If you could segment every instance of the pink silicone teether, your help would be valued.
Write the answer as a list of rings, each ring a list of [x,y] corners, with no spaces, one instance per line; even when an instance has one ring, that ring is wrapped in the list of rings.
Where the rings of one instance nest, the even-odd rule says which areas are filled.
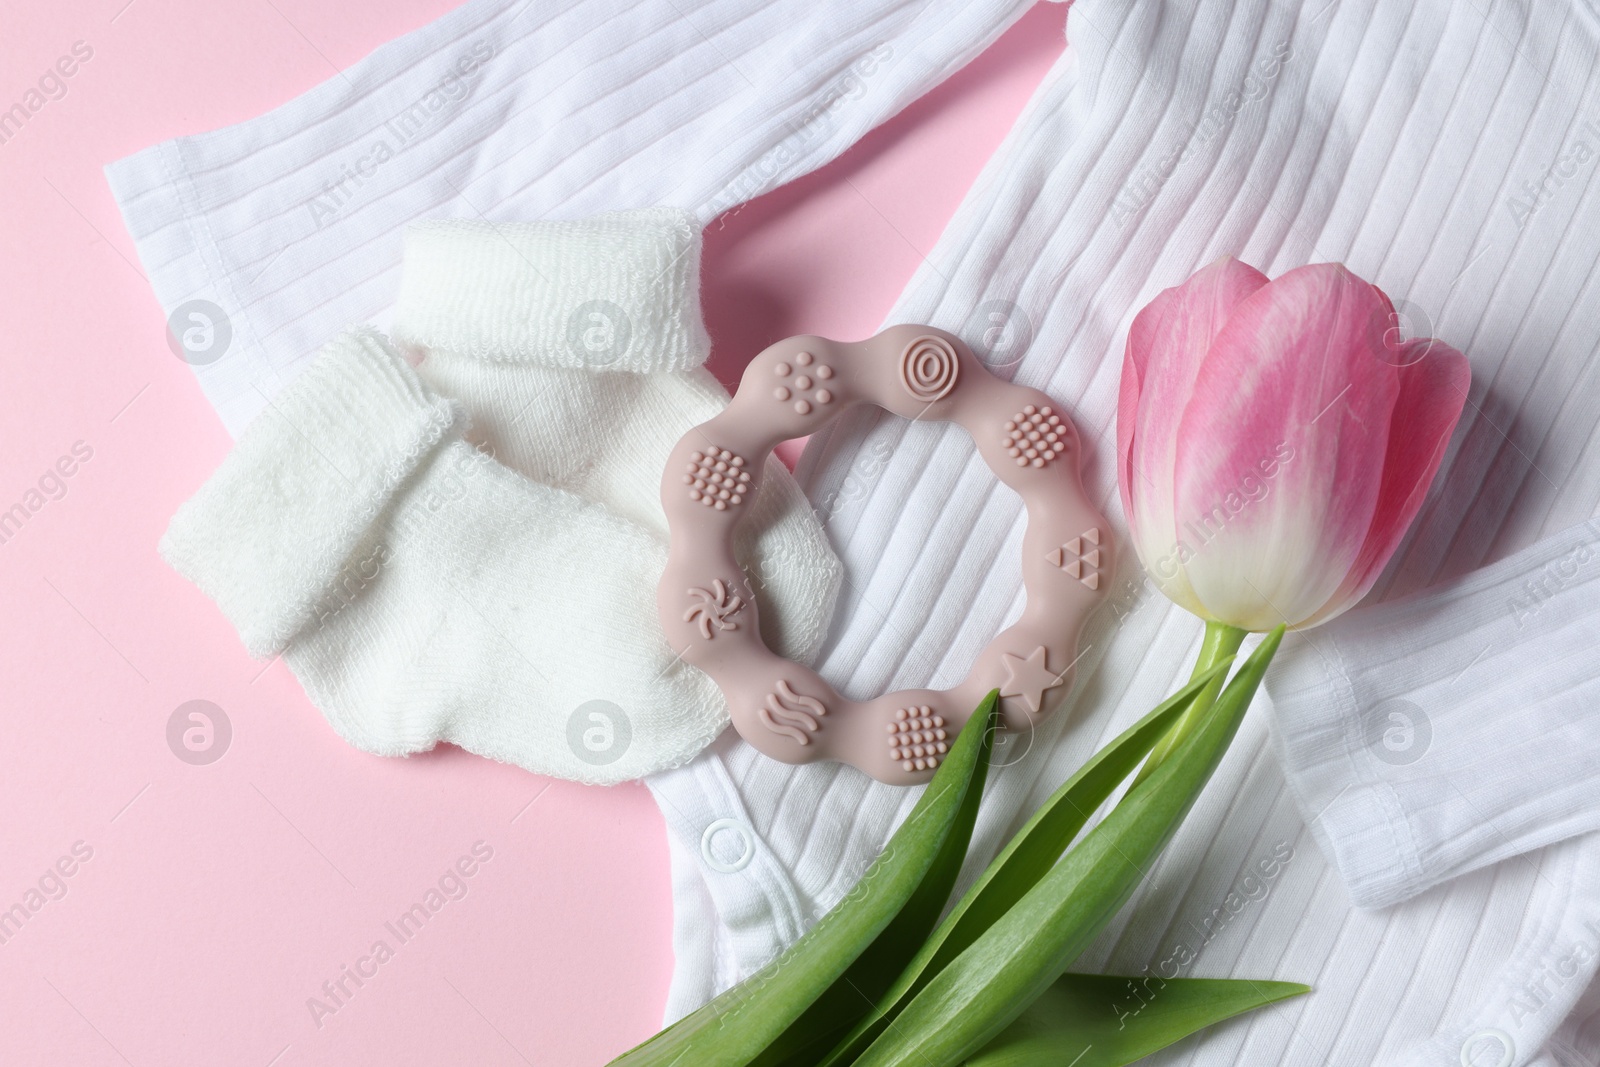
[[[802,335],[773,344],[751,362],[729,407],[682,437],[669,457],[661,491],[671,533],[669,558],[659,591],[660,617],[671,647],[714,679],[727,698],[733,723],[745,739],[768,756],[793,764],[831,758],[851,764],[883,782],[910,784],[926,782],[985,693],[999,687],[1005,725],[1022,728],[1042,718],[1068,688],[1081,624],[1106,592],[1102,576],[1111,573],[1113,547],[1104,517],[1087,501],[1080,480],[1077,430],[1045,394],[995,378],[955,336],[927,326],[901,325],[855,344]],[[848,407],[870,402],[907,418],[956,422],[967,429],[998,478],[1022,495],[1029,517],[1022,550],[1026,605],[1022,617],[985,647],[965,680],[951,691],[905,690],[862,702],[846,700],[812,670],[772,654],[759,635],[756,606],[733,555],[731,535],[758,486],[767,456],[782,441],[809,434]]]

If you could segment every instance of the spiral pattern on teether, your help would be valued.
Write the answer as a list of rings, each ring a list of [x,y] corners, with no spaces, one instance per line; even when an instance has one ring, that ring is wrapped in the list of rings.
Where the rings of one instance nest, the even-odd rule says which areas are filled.
[[[930,403],[944,398],[954,389],[959,373],[959,363],[955,351],[947,341],[934,336],[922,336],[913,340],[902,353],[899,368],[900,380],[909,394],[917,400]]]

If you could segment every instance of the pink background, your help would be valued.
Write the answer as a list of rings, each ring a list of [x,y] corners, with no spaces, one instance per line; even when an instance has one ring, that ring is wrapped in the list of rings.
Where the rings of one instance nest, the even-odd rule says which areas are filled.
[[[281,663],[251,662],[214,606],[161,562],[154,547],[172,512],[213,470],[230,445],[189,371],[165,346],[163,321],[103,179],[102,165],[163,139],[240,122],[305,91],[379,45],[448,11],[453,0],[395,0],[355,10],[312,0],[109,0],[44,4],[7,0],[0,51],[0,109],[11,106],[81,40],[94,55],[0,152],[0,360],[0,511],[23,501],[61,457],[92,450],[0,551],[0,664],[4,770],[0,777],[0,907],[39,905],[0,947],[0,1063],[96,1065],[600,1064],[656,1029],[672,968],[665,829],[644,787],[588,788],[544,779],[449,749],[399,762],[364,755],[339,742]],[[708,231],[706,284],[716,372],[729,383],[766,343],[802,331],[855,339],[873,332],[1063,44],[1063,7],[1041,5],[976,62],[827,169],[728,214]],[[196,767],[167,747],[167,720],[181,703],[214,701],[234,731],[221,760]],[[454,899],[405,945],[385,929],[479,841],[493,851]],[[314,1023],[307,1001],[382,938],[398,948],[335,1014]]]

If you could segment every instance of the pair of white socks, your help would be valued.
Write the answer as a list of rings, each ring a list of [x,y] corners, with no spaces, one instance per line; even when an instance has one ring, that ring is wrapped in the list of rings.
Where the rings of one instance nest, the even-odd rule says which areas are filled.
[[[367,327],[343,333],[255,420],[213,478],[176,515],[161,547],[166,558],[217,602],[255,656],[281,654],[336,730],[358,748],[389,756],[425,750],[442,740],[541,773],[595,784],[633,779],[692,759],[728,722],[723,699],[708,678],[672,655],[656,619],[655,593],[667,549],[658,485],[667,453],[685,431],[723,408],[728,395],[702,366],[709,350],[698,298],[700,232],[691,214],[671,209],[646,209],[569,222],[504,225],[455,221],[420,223],[408,232],[404,279],[391,342]],[[810,657],[823,636],[841,573],[814,516],[788,473],[774,460],[736,545],[770,645],[791,658]]]
[[[1481,384],[1461,474],[1424,515],[1385,598],[1500,560],[1493,571],[1396,608],[1360,608],[1283,655],[1227,761],[1136,900],[1076,967],[1128,974],[1200,951],[1188,973],[1306,979],[1316,993],[1230,1022],[1153,1058],[1151,1063],[1572,1064],[1600,1062],[1600,982],[1591,984],[1600,932],[1600,841],[1593,832],[1539,848],[1595,808],[1496,790],[1511,775],[1526,791],[1566,782],[1593,730],[1550,731],[1586,702],[1584,657],[1539,647],[1550,634],[1571,650],[1593,645],[1593,576],[1573,576],[1566,554],[1600,499],[1595,403],[1594,231],[1600,220],[1591,124],[1600,2],[1176,1],[1139,5],[1076,0],[1064,54],[891,317],[957,328],[1000,369],[1063,399],[1088,437],[1109,441],[1125,322],[1162,288],[1226,251],[1274,275],[1304,262],[1339,259],[1395,296],[1408,332],[1441,336],[1468,351]],[[1027,8],[1013,0],[870,0],[832,7],[790,0],[729,0],[688,8],[647,0],[542,3],[471,0],[281,108],[242,125],[157,146],[108,168],[108,179],[165,312],[201,297],[223,306],[235,327],[233,348],[195,372],[222,420],[236,436],[342,323],[387,315],[400,275],[400,226],[418,217],[543,218],[663,202],[694,208],[700,221],[822,165],[972,57]],[[854,577],[820,671],[860,696],[954,672],[1022,605],[1008,567],[1019,514],[959,434],[864,417],[809,449],[812,492]],[[770,958],[849,889],[915,798],[834,766],[781,767],[727,737],[686,768],[655,778],[673,849],[676,968],[671,1014],[682,1014]],[[996,773],[975,840],[977,865],[1086,757],[1180,682],[1198,641],[1194,620],[1119,582],[1107,631],[1122,631],[1079,663],[1085,698]],[[1427,799],[1387,784],[1427,778],[1464,807],[1416,811],[1423,866],[1401,879],[1408,902],[1374,911],[1352,905],[1391,894],[1411,848],[1368,848],[1359,870],[1346,862],[1378,798]],[[340,175],[480,43],[491,52],[445,120],[359,183]],[[1295,740],[1321,721],[1322,654],[1343,665],[1376,741],[1340,766]],[[1384,701],[1404,693],[1433,720],[1426,756],[1411,764],[1377,758],[1409,738]],[[1089,478],[1117,510],[1110,447],[1090,447]],[[1442,681],[1472,696],[1442,710],[1405,689]],[[1487,651],[1474,630],[1495,611],[1517,639]],[[1241,872],[1293,853],[1264,890]],[[1474,779],[1455,759],[1473,748],[1496,772]],[[1431,642],[1426,673],[1402,680],[1418,642]],[[623,50],[606,30],[625,18],[635,37]],[[1218,924],[1215,909],[1240,896],[1244,909]],[[1502,863],[1484,840],[1527,851]],[[1467,811],[1470,828],[1433,818]],[[890,623],[926,613],[926,628]]]

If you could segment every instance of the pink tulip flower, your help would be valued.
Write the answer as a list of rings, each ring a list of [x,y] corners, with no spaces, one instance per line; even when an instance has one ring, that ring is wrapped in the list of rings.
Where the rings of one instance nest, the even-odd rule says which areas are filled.
[[[1335,263],[1299,267],[1272,281],[1248,265],[1225,257],[1160,295],[1137,315],[1129,333],[1119,399],[1117,445],[1121,496],[1137,554],[1165,595],[1196,615],[1237,630],[1311,627],[1341,614],[1369,591],[1416,515],[1441,461],[1467,396],[1470,374],[1465,356],[1435,339],[1400,340],[1387,295]]]

